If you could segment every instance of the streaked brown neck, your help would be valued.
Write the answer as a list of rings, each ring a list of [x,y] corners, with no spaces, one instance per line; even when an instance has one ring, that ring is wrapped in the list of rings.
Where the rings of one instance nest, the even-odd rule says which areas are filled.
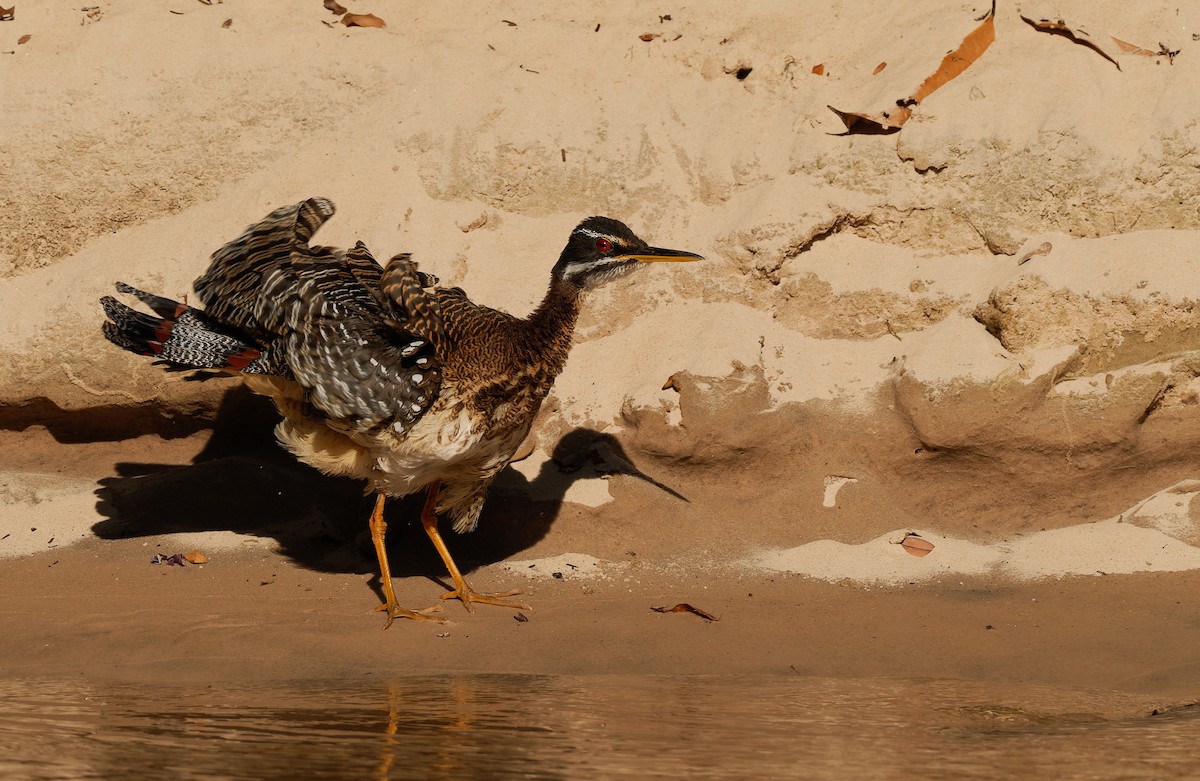
[[[567,359],[581,304],[581,290],[575,285],[553,275],[546,295],[540,305],[526,320],[530,345],[538,359],[555,376],[560,373]]]

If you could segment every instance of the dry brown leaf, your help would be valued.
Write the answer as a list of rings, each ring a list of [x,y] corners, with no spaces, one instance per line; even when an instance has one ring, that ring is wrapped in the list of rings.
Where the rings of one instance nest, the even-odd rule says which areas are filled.
[[[894,110],[887,112],[882,112],[878,115],[869,115],[864,113],[844,112],[831,106],[826,106],[841,118],[847,129],[847,133],[862,134],[888,134],[897,132],[910,117],[912,112],[907,106],[897,106]]]
[[[223,29],[230,29],[233,23],[233,19],[229,18],[224,21],[222,25],[221,25]]]
[[[1048,254],[1052,249],[1052,244],[1049,242],[1044,242],[1028,252],[1019,259],[1017,265],[1023,264],[1035,256],[1043,256]]]
[[[1084,31],[1080,29],[1068,26],[1065,21],[1044,19],[1034,20],[1021,15],[1020,19],[1039,31],[1060,36],[1091,49],[1113,64],[1121,71],[1120,64]]]
[[[650,610],[661,613],[673,613],[686,612],[695,614],[709,621],[718,621],[719,619],[711,613],[695,607],[687,603],[679,603],[672,607],[658,606],[660,607],[652,607]]]
[[[199,550],[195,550],[190,553],[183,554],[183,558],[193,564],[201,564],[206,563],[210,560]]]
[[[15,6],[6,9],[0,6],[0,21],[12,21],[15,17]]]
[[[347,13],[347,9],[338,3],[337,0],[324,0],[324,7],[332,13],[338,15],[342,15]]]
[[[661,35],[657,33],[646,33],[639,36],[640,40],[645,42],[649,42],[657,38],[661,38]]]
[[[1114,36],[1109,36],[1120,49],[1122,53],[1126,53],[1143,56],[1152,57],[1156,56],[1158,52],[1144,48],[1117,38]]]
[[[18,38],[17,44],[20,45],[27,43],[33,37],[29,34],[25,34]]]
[[[816,64],[811,70],[812,74],[819,76],[824,75],[824,64]]]
[[[887,64],[886,62],[880,62],[873,71],[872,75],[877,75],[886,68]]]
[[[1174,58],[1180,54],[1180,49],[1172,50],[1166,45],[1160,42],[1158,50],[1152,50],[1124,41],[1113,36],[1109,36],[1116,45],[1121,49],[1121,53],[1154,58],[1155,57],[1166,57],[1170,63],[1173,63]]]
[[[348,27],[381,28],[387,27],[385,22],[380,18],[372,14],[357,14],[347,13],[342,19],[342,24]]]
[[[977,60],[995,40],[995,1],[978,26],[963,39],[958,48],[950,52],[944,57],[936,71],[922,82],[910,97],[897,101],[897,108],[874,115],[863,113],[842,111],[829,106],[830,110],[841,118],[847,129],[847,134],[883,134],[897,132],[912,115],[912,107],[919,104],[936,90],[958,76]],[[887,64],[881,63],[876,74]]]
[[[995,40],[995,6],[994,1],[991,10],[980,25],[965,37],[958,48],[945,56],[936,72],[925,80],[911,97],[912,102],[920,103],[933,92],[959,75],[978,59]]]
[[[923,539],[919,535],[909,532],[903,539],[900,544],[906,551],[912,555],[919,557],[923,557],[932,552],[935,546],[931,543]]]

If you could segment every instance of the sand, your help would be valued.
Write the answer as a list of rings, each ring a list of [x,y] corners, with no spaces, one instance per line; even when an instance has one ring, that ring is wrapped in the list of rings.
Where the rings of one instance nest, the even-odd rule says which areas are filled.
[[[897,134],[853,135],[827,107],[876,114],[912,92],[988,9],[923,0],[883,10],[875,2],[699,4],[643,11],[607,1],[538,10],[508,2],[357,6],[386,20],[385,29],[347,28],[320,5],[176,1],[74,6],[22,2],[0,29],[5,128],[0,141],[0,595],[4,596],[0,673],[168,680],[212,676],[288,678],[389,669],[560,672],[741,672],[950,677],[1122,689],[1179,702],[1200,699],[1200,623],[1187,596],[1200,580],[1200,221],[1198,9],[1164,3],[998,4],[995,41],[973,65],[925,99]],[[508,611],[444,606],[450,624],[399,624],[382,634],[360,488],[296,465],[271,442],[272,409],[228,380],[193,382],[112,348],[100,337],[98,300],[117,280],[183,298],[215,249],[276,206],[318,194],[339,207],[318,241],[343,246],[361,238],[382,258],[400,251],[479,301],[524,315],[535,305],[567,233],[584,215],[612,214],[654,243],[704,253],[704,263],[646,269],[590,295],[571,358],[538,423],[534,453],[498,479],[478,532],[449,542],[482,588],[521,587],[534,609],[520,622]],[[399,597],[417,607],[436,602],[440,572],[409,506],[396,503],[392,533]],[[1022,15],[1084,29],[1106,54],[1034,28]],[[204,565],[152,565],[150,557],[200,549]],[[721,619],[650,611],[688,601]],[[913,532],[933,548],[920,557],[901,544]],[[1124,54],[1112,36],[1148,49]]]

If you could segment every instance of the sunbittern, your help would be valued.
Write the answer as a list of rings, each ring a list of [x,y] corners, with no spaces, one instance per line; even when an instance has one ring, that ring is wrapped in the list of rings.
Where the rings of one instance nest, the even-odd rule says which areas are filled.
[[[403,609],[397,604],[385,548],[384,500],[427,489],[421,521],[455,585],[442,599],[457,598],[472,612],[474,602],[517,608],[527,607],[505,599],[520,592],[478,593],[466,583],[437,529],[437,513],[449,514],[456,532],[470,532],[477,524],[490,482],[512,459],[567,358],[583,292],[628,272],[640,262],[697,260],[698,254],[649,246],[619,220],[591,216],[576,226],[551,273],[548,293],[534,312],[524,319],[471,302],[460,288],[436,288],[437,278],[419,271],[408,254],[397,255],[381,268],[361,241],[351,250],[309,246],[309,239],[335,212],[330,200],[316,198],[276,210],[213,254],[210,268],[194,283],[203,310],[117,283],[118,291],[140,298],[158,317],[139,312],[106,295],[101,302],[109,320],[103,324],[104,336],[120,347],[186,369],[217,369],[240,375],[251,390],[271,397],[283,418],[276,428],[277,439],[301,460],[326,473],[364,479],[377,496],[369,525],[380,568],[389,627],[394,618],[429,619],[428,612]]]

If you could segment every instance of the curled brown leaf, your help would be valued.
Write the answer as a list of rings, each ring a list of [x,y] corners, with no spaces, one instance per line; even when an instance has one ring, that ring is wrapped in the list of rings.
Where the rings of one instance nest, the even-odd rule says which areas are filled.
[[[931,543],[923,539],[917,534],[909,531],[899,543],[909,554],[919,557],[924,557],[933,551],[935,546]]]
[[[342,24],[348,27],[381,28],[387,27],[385,22],[380,18],[372,14],[357,14],[347,13],[342,19]]]
[[[640,40],[645,42],[649,42],[661,37],[661,35],[657,33],[646,33],[639,36]]]
[[[898,131],[910,117],[912,112],[907,106],[898,106],[890,112],[882,112],[877,115],[853,112],[845,112],[830,106],[826,106],[840,117],[847,129],[847,133],[874,135],[890,134]]]
[[[1073,42],[1091,49],[1121,70],[1121,66],[1112,55],[1105,51],[1096,41],[1092,40],[1087,32],[1077,27],[1071,27],[1063,20],[1040,19],[1036,21],[1021,14],[1021,19],[1036,30],[1063,37]]]
[[[324,7],[332,13],[338,15],[342,15],[347,13],[347,9],[335,0],[324,0]]]

